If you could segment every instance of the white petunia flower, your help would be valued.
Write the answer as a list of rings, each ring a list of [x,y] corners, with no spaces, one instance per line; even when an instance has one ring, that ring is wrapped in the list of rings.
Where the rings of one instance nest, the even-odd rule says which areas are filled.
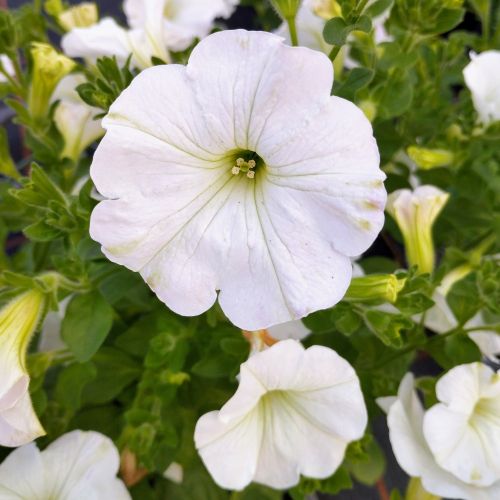
[[[425,490],[441,497],[471,500],[492,500],[500,497],[500,479],[497,456],[500,437],[500,378],[490,368],[479,363],[457,366],[443,376],[436,386],[437,396],[441,402],[425,412],[414,388],[413,374],[407,374],[401,382],[397,397],[380,398],[376,401],[387,412],[391,444],[399,465],[411,476],[421,478]]]
[[[487,125],[493,122],[500,120],[500,51],[496,50],[489,50],[477,55],[472,53],[471,57],[471,61],[466,67],[463,72],[466,84],[472,94],[473,101],[480,120],[483,124]]]
[[[197,38],[201,39],[208,35],[214,24],[214,20],[219,17],[228,18],[233,12],[240,0],[163,0],[158,13],[159,17],[163,19],[166,46],[173,51],[181,51],[187,49],[193,42]],[[142,28],[146,20],[145,15],[145,5],[151,0],[125,0],[124,9],[129,25],[134,28]]]
[[[367,423],[367,414],[357,376],[348,362],[326,347],[314,346],[306,350],[296,340],[285,340],[253,356],[241,366],[239,386],[234,396],[218,411],[210,412],[199,419],[195,431],[195,443],[203,461],[217,484],[226,489],[240,490],[253,481],[280,489],[290,488],[299,482],[300,474],[314,478],[328,478],[342,463],[348,443],[361,438]]]
[[[414,191],[407,189],[396,190],[389,195],[386,210],[396,221],[403,235],[407,260],[409,265],[417,265],[420,272],[430,273],[434,270],[435,262],[435,252],[432,231],[435,222],[449,198],[449,194],[434,186],[426,185],[417,187]]]
[[[102,123],[107,132],[95,154],[90,173],[100,193],[109,199],[99,204],[92,214],[90,232],[109,259],[140,273],[161,300],[180,315],[199,315],[211,307],[217,299],[228,318],[241,329],[256,330],[306,316],[310,312],[332,306],[342,298],[350,282],[352,270],[349,256],[358,255],[370,246],[382,227],[386,196],[377,148],[369,121],[355,105],[341,98],[331,97],[332,71],[330,60],[318,52],[285,46],[280,38],[268,33],[237,30],[216,33],[206,38],[194,49],[187,67],[177,65],[159,66],[142,72],[114,103]]]
[[[60,437],[41,452],[34,443],[18,448],[9,455],[0,466],[0,500],[14,500],[18,499],[35,500],[55,499],[60,500],[127,500],[132,498],[122,482],[116,476],[119,466],[119,455],[112,441],[105,436],[96,432],[73,431]]]
[[[31,290],[16,297],[0,310],[0,446],[11,447],[19,446],[30,442],[45,433],[32,406],[28,388],[30,379],[26,366],[26,350],[45,308],[45,297],[39,290]]]
[[[68,56],[85,58],[93,64],[99,57],[108,56],[115,56],[122,65],[132,54],[132,65],[142,69],[152,66],[152,58],[156,57],[166,62],[170,60],[166,45],[164,26],[162,16],[162,11],[165,0],[149,0],[145,5],[143,11],[144,20],[141,26],[128,30],[118,25],[113,18],[104,18],[98,23],[91,26],[82,28],[78,27],[73,29],[63,36],[61,44],[63,50]]]
[[[84,150],[104,134],[100,120],[95,120],[94,117],[102,112],[98,109],[90,106],[82,101],[75,89],[80,84],[86,81],[83,75],[75,74],[71,74],[61,80],[52,97],[53,101],[59,100],[60,101],[55,111],[54,118],[55,123],[64,140],[65,144],[64,148],[61,154],[61,158],[69,158],[76,162]]]

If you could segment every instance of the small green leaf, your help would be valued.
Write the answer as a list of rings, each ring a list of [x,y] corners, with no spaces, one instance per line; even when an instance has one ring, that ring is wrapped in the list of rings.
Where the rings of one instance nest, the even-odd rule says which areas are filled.
[[[55,398],[65,407],[71,412],[77,411],[81,406],[81,402],[82,392],[85,386],[96,377],[97,373],[96,369],[91,362],[83,364],[73,364],[67,367],[60,373],[55,390]]]
[[[367,86],[373,79],[375,73],[372,69],[366,68],[353,68],[348,74],[346,79],[338,85],[334,85],[334,95],[352,100],[357,91]]]
[[[81,362],[85,362],[91,359],[102,344],[111,329],[113,321],[113,309],[105,300],[101,294],[97,292],[93,292],[87,294],[75,296],[69,304],[64,318],[62,324],[61,334],[63,339],[75,356]]]
[[[371,19],[367,16],[362,16],[353,24],[348,24],[343,18],[339,17],[332,18],[326,23],[323,31],[323,35],[326,42],[332,45],[341,46],[345,44],[349,35],[353,31],[358,31],[369,32],[372,26]]]

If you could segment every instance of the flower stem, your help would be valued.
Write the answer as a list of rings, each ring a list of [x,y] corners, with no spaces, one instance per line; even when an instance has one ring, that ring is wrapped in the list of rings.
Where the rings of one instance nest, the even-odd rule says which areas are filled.
[[[333,62],[334,62],[337,56],[340,51],[341,47],[339,46],[333,46],[333,47],[329,54],[329,59]]]
[[[290,34],[291,42],[293,46],[298,46],[298,40],[297,31],[296,27],[295,16],[291,16],[286,18]]]

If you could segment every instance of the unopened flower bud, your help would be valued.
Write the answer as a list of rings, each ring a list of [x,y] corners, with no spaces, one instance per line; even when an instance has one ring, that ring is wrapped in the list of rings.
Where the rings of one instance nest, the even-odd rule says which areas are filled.
[[[342,10],[340,4],[335,0],[314,0],[312,8],[313,12],[318,16],[326,20],[336,17],[342,16]]]
[[[404,239],[407,260],[409,265],[417,265],[420,272],[429,273],[433,271],[435,266],[435,254],[432,230],[435,221],[449,198],[449,194],[433,186],[426,185],[419,187],[412,192],[408,189],[397,190],[389,195],[386,209],[398,224]]]
[[[377,301],[395,303],[399,293],[404,287],[407,278],[399,278],[393,274],[375,274],[353,278],[344,299],[356,301]]]
[[[415,146],[411,146],[406,150],[409,156],[420,169],[428,170],[434,168],[447,166],[453,163],[455,158],[454,154],[450,151],[442,149],[432,149]]]
[[[48,110],[51,96],[60,80],[72,71],[76,65],[74,61],[63,55],[58,53],[53,47],[47,44],[37,42],[32,45],[31,53],[33,61],[33,76],[28,101],[28,106],[32,117],[36,119],[44,117]]]
[[[69,31],[74,28],[83,28],[91,26],[98,22],[98,13],[97,4],[90,2],[84,2],[66,10],[58,15],[57,19],[61,27],[67,31]]]
[[[284,19],[296,18],[295,17],[300,6],[300,0],[270,0],[272,5],[280,16]]]

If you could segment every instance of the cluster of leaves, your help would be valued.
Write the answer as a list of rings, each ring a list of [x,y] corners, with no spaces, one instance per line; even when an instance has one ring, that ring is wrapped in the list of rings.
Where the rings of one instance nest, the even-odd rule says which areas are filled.
[[[36,352],[37,339],[29,359],[33,401],[51,440],[73,428],[98,430],[112,437],[120,447],[134,455],[139,469],[150,473],[131,490],[135,498],[224,499],[230,495],[216,487],[195,453],[192,437],[196,420],[205,412],[221,407],[234,392],[239,365],[248,355],[248,345],[237,328],[229,324],[217,306],[197,319],[179,318],[158,301],[139,276],[106,260],[95,242],[88,237],[88,218],[96,203],[90,180],[75,190],[76,182],[87,175],[91,155],[84,156],[76,163],[60,159],[61,139],[49,114],[43,123],[32,121],[24,106],[30,80],[29,43],[47,40],[47,23],[35,8],[27,6],[10,14],[0,11],[0,48],[19,66],[16,88],[10,83],[1,84],[0,93],[11,96],[7,102],[26,135],[26,157],[17,164],[23,178],[0,180],[0,254],[2,303],[15,291],[34,286],[34,278],[49,271],[54,274],[52,309],[65,300],[58,313],[64,346],[49,352]],[[374,110],[374,130],[379,144],[389,192],[409,185],[410,176],[415,174],[404,153],[411,146],[448,149],[456,160],[449,166],[416,172],[423,182],[433,184],[452,193],[434,234],[441,253],[439,270],[432,276],[405,269],[400,232],[390,218],[371,254],[359,262],[366,273],[395,273],[406,282],[394,304],[345,300],[332,309],[313,314],[304,321],[313,333],[304,343],[330,346],[353,365],[361,380],[371,419],[381,415],[374,398],[395,393],[402,377],[420,355],[446,370],[456,364],[480,359],[480,352],[460,328],[480,310],[499,317],[499,270],[490,259],[474,261],[474,271],[450,292],[449,300],[460,326],[448,335],[436,336],[425,330],[421,318],[433,304],[432,293],[445,272],[469,260],[469,250],[486,237],[500,233],[499,210],[500,127],[478,132],[469,93],[463,90],[462,69],[467,63],[469,50],[481,51],[496,45],[500,30],[493,30],[500,8],[485,17],[484,2],[474,1],[469,15],[483,20],[483,34],[460,29],[466,11],[461,1],[378,0],[366,8],[365,1],[341,0],[342,15],[326,23],[325,40],[333,45],[332,58],[342,57],[345,44],[359,66],[338,75],[332,92]],[[335,493],[351,486],[353,480],[373,485],[384,473],[384,457],[369,428],[364,439],[350,447],[344,465],[330,478],[321,482],[305,479],[289,493],[296,500],[316,491]],[[114,59],[104,58],[88,76],[88,81],[77,89],[84,101],[105,111],[135,75],[127,65],[119,67]],[[371,35],[372,20],[394,3],[387,26],[393,39],[376,46]],[[274,28],[278,21],[267,1],[245,2],[255,14],[255,27]],[[253,484],[237,498],[278,500],[283,494]],[[182,486],[166,480],[162,474],[173,461],[185,467]],[[420,381],[427,403],[431,404],[435,377]],[[491,242],[490,254],[498,248],[498,242]]]

